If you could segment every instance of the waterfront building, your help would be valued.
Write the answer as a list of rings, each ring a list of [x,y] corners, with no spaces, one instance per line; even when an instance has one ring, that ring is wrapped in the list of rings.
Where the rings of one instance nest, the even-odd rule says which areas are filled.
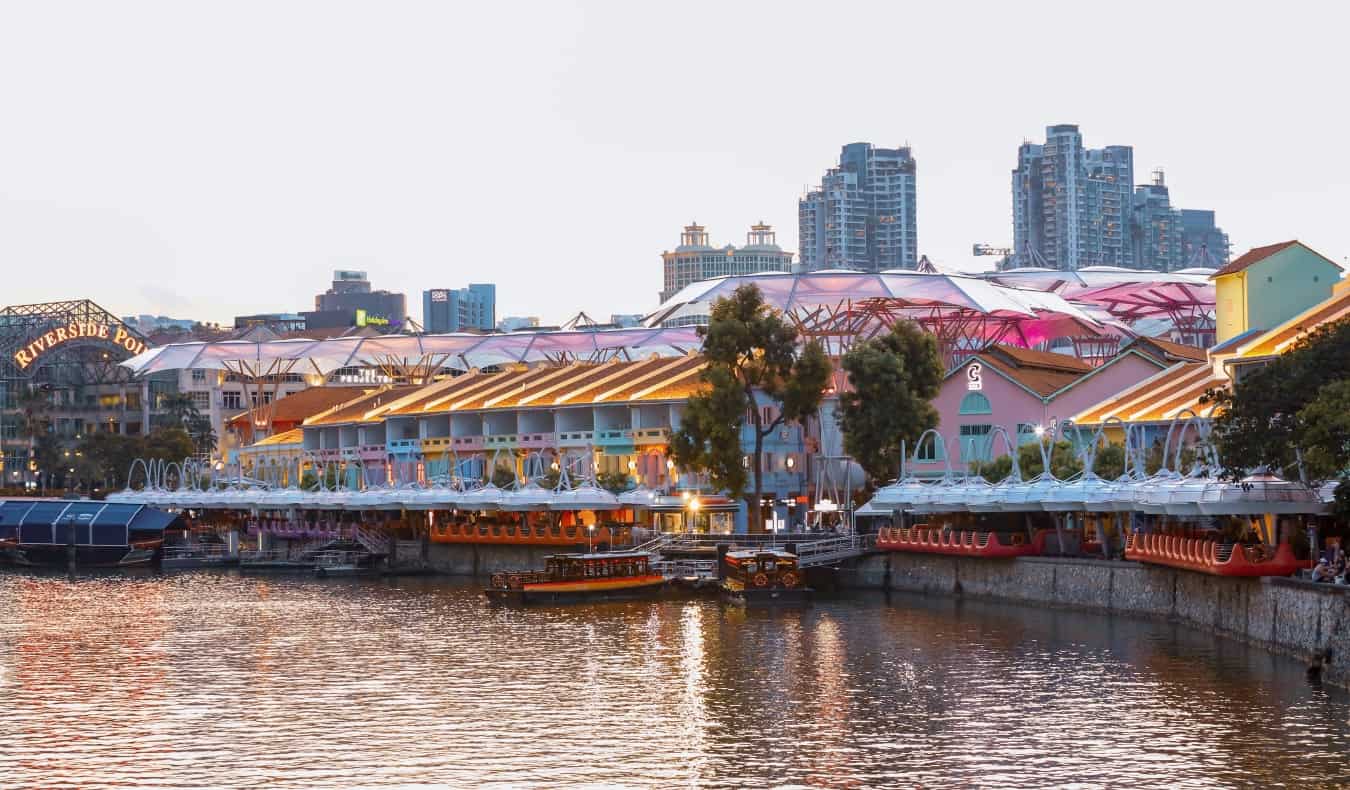
[[[838,165],[825,173],[819,186],[808,191],[799,201],[799,241],[801,270],[805,271],[838,268],[878,271],[893,269],[916,269],[917,263],[916,162],[908,146],[890,149],[878,148],[869,143],[859,142],[843,146]]]
[[[738,249],[730,244],[717,249],[711,245],[705,227],[694,222],[684,227],[676,250],[662,252],[663,270],[663,289],[660,294],[660,301],[664,302],[684,287],[694,282],[727,276],[752,274],[762,272],[790,272],[794,255],[778,246],[773,228],[761,221],[752,226],[747,234],[745,246]]]
[[[1096,265],[1169,271],[1227,260],[1227,236],[1214,225],[1213,212],[1197,212],[1190,217],[1191,234],[1188,238],[1186,212],[1173,206],[1161,171],[1156,171],[1152,183],[1134,187],[1133,148],[1118,145],[1095,149],[1085,148],[1078,126],[1071,124],[1047,126],[1045,143],[1024,142],[1018,149],[1017,167],[1011,173],[1014,243],[1011,265],[1018,267],[1037,266],[1069,271]],[[1196,256],[1200,246],[1205,246],[1208,256]]]
[[[1298,339],[1331,322],[1350,318],[1350,281],[1344,280],[1340,267],[1300,243],[1295,241],[1255,248],[1215,274],[1220,296],[1216,307],[1220,341],[1199,360],[1181,360],[1136,385],[1110,395],[1072,415],[1073,422],[1094,427],[1115,418],[1143,429],[1147,443],[1163,437],[1174,419],[1190,414],[1209,415],[1213,410],[1202,401],[1208,391],[1230,387],[1250,371],[1265,365],[1271,358],[1288,350]],[[1267,300],[1275,304],[1268,312],[1264,307]]]
[[[915,471],[928,474],[939,473],[949,467],[962,471],[974,462],[986,462],[1009,451],[1009,444],[1020,445],[1038,440],[1047,431],[1053,431],[1056,420],[1147,379],[1178,361],[1204,359],[1204,350],[1153,338],[1139,338],[1104,363],[1095,367],[1068,355],[995,344],[979,352],[948,372],[933,403],[939,415],[938,429],[946,443],[927,441],[920,447]],[[996,427],[1001,427],[1010,435],[996,439]]]
[[[11,306],[0,309],[0,475],[4,475],[0,487],[49,485],[65,479],[71,467],[64,463],[65,456],[87,433],[106,432],[130,436],[144,436],[162,416],[165,399],[176,392],[177,376],[170,371],[135,381],[118,363],[151,348],[144,334],[90,300],[77,299],[67,301]]]
[[[477,283],[461,289],[431,289],[423,292],[423,329],[429,333],[444,333],[466,331],[493,331],[497,324],[496,311],[495,284]]]
[[[307,328],[333,328],[341,326],[378,326],[396,330],[402,328],[407,317],[406,298],[404,294],[381,290],[373,291],[365,271],[335,270],[331,288],[315,297],[315,311],[304,313]]]
[[[1328,298],[1344,272],[1339,265],[1296,240],[1254,248],[1217,271],[1210,277],[1216,284],[1217,326],[1217,343],[1222,343],[1252,330],[1270,328]]]

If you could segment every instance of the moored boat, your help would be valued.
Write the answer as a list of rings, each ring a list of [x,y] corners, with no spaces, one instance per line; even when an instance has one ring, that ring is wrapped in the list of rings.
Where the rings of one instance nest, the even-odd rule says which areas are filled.
[[[0,502],[0,560],[16,565],[34,567],[67,567],[73,548],[77,567],[121,567],[152,564],[158,558],[163,542],[163,531],[180,518],[176,515],[141,505],[82,500],[23,499]]]
[[[652,571],[649,554],[642,552],[616,552],[592,554],[559,554],[546,557],[544,570],[503,572],[493,574],[484,593],[491,601],[520,603],[580,601],[644,597],[659,592],[666,583],[666,577]]]
[[[723,559],[721,591],[724,600],[741,605],[799,605],[809,602],[813,593],[811,588],[803,586],[803,576],[797,555],[778,549],[753,549],[727,552]]]

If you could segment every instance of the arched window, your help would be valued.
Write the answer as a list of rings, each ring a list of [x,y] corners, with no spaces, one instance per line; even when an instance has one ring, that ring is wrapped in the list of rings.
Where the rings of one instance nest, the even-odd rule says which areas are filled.
[[[990,402],[986,396],[978,392],[970,392],[962,399],[959,409],[959,413],[963,415],[984,414],[991,414],[992,410]]]

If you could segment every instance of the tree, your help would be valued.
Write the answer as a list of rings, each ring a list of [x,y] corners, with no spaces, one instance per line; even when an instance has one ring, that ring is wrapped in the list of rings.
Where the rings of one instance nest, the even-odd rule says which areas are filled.
[[[754,489],[750,505],[750,531],[762,532],[761,503],[763,492],[762,464],[764,439],[784,424],[801,424],[818,410],[833,369],[821,345],[814,341],[799,347],[797,330],[765,301],[754,283],[738,287],[731,297],[717,300],[713,306],[708,326],[698,329],[704,340],[703,354],[708,363],[702,376],[710,389],[689,399],[680,429],[672,439],[672,454],[681,466],[706,470],[715,484],[737,496],[745,495],[746,473],[741,460],[740,427],[748,413],[753,449],[750,458]],[[777,404],[777,408],[768,407],[761,399]]]
[[[1226,478],[1238,480],[1257,467],[1266,467],[1289,478],[1296,477],[1311,486],[1333,478],[1342,478],[1337,490],[1337,503],[1350,499],[1344,474],[1350,467],[1350,416],[1350,385],[1350,318],[1322,325],[1260,369],[1247,374],[1229,390],[1207,392],[1205,402],[1216,407],[1220,415],[1214,420],[1214,438]]]
[[[494,469],[490,478],[491,483],[496,487],[504,489],[513,487],[517,480],[516,473],[514,469],[503,464],[498,464]]]
[[[627,473],[621,472],[602,472],[597,475],[597,486],[615,494],[623,493],[631,487],[631,478]]]
[[[896,323],[889,334],[856,344],[843,356],[841,363],[849,378],[851,391],[841,394],[837,418],[843,437],[843,447],[862,467],[874,482],[886,481],[898,469],[904,445],[913,447],[921,435],[938,424],[938,411],[930,404],[940,388],[944,370],[935,339],[912,321]]]
[[[1083,472],[1083,462],[1069,441],[1061,440],[1047,447],[1053,476],[1062,480]],[[1021,445],[1017,448],[1019,471],[1025,481],[1043,473],[1044,465],[1040,443],[1033,441]],[[1010,456],[1005,454],[989,462],[976,462],[972,464],[972,472],[992,482],[1000,481],[1010,474],[1012,465]],[[1105,478],[1100,463],[1094,463],[1094,473]],[[1123,451],[1120,456],[1123,464]]]
[[[158,421],[161,427],[181,427],[192,440],[194,447],[194,454],[210,454],[216,443],[216,436],[208,416],[202,415],[190,394],[180,392],[163,395],[159,405],[163,412]]]

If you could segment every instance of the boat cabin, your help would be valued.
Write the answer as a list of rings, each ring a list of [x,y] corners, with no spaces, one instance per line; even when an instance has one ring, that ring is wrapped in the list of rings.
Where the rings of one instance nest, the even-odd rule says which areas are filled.
[[[648,575],[650,571],[650,554],[638,552],[616,553],[582,554],[563,554],[546,557],[545,568],[545,575],[556,580],[635,577]]]
[[[792,589],[801,584],[802,575],[797,556],[781,549],[754,549],[728,552],[724,558],[724,577],[747,588],[775,588]]]

